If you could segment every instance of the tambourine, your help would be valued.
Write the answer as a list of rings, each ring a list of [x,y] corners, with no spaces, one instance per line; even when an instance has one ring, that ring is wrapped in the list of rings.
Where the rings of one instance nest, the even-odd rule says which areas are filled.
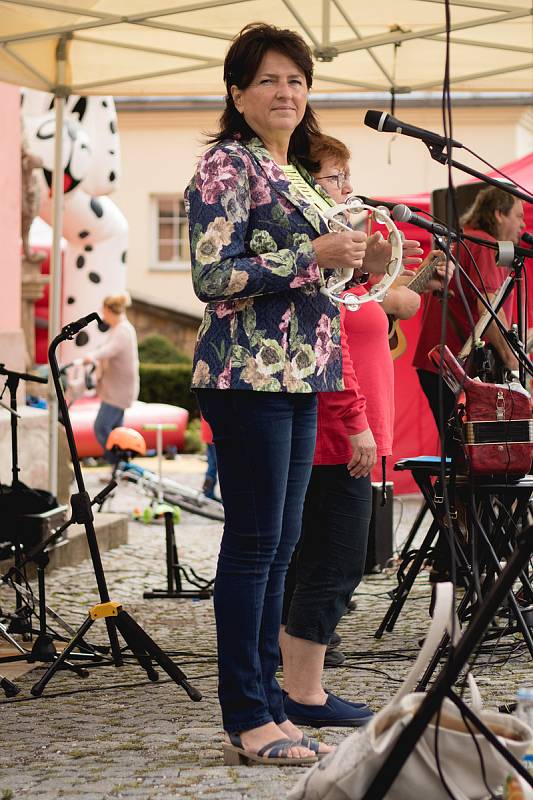
[[[326,223],[330,232],[354,231],[370,216],[373,221],[386,227],[389,235],[388,240],[392,248],[391,258],[382,279],[371,287],[367,293],[357,296],[350,293],[343,298],[339,295],[353,276],[354,268],[339,268],[336,273],[319,291],[336,304],[344,304],[348,310],[355,311],[363,304],[370,301],[382,302],[389,288],[402,270],[402,234],[394,223],[385,207],[375,207],[366,205],[356,196],[347,197],[346,202],[332,207],[326,211],[320,210],[321,215]]]

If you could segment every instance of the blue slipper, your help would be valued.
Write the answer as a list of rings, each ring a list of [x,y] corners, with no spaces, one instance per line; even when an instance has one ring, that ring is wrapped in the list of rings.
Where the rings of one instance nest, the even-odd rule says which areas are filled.
[[[324,688],[324,691],[329,695],[333,697],[338,700],[340,700],[344,703],[362,711],[365,710],[365,713],[373,713],[369,707],[366,703],[362,702],[353,702],[340,697],[332,693],[328,689]]]
[[[334,727],[359,727],[368,723],[373,718],[373,713],[368,707],[361,709],[354,706],[333,695],[328,694],[325,705],[310,705],[298,703],[291,699],[288,695],[284,697],[284,708],[289,720],[297,725],[304,725],[317,728],[329,726]]]
[[[323,689],[326,694],[331,696],[336,699],[341,701],[346,704],[352,706],[356,709],[363,711],[364,709],[365,713],[371,714],[373,713],[370,708],[366,703],[362,702],[356,702],[347,700],[336,695],[325,687]],[[282,689],[283,698],[288,697],[288,693]]]

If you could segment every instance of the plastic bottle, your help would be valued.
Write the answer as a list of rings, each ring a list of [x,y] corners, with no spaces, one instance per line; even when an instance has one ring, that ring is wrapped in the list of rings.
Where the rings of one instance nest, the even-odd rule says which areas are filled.
[[[516,695],[517,706],[516,713],[517,717],[524,722],[533,730],[533,687],[528,687],[524,686],[519,688]],[[523,757],[522,761],[525,768],[533,775],[533,742],[528,751]]]

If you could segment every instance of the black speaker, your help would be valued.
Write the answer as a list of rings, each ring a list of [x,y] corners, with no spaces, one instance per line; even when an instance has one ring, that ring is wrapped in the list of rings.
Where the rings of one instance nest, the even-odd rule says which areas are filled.
[[[488,188],[486,184],[479,182],[474,182],[467,184],[459,185],[454,188],[454,192],[458,216],[460,218],[473,204],[480,189]],[[431,212],[442,222],[448,222],[447,215],[447,210],[448,188],[434,190],[431,194]],[[501,189],[505,189],[505,181],[502,181]]]
[[[372,514],[370,522],[368,542],[364,574],[376,573],[382,570],[393,555],[393,482],[386,482],[387,496],[385,505],[381,505],[382,501],[382,483],[374,482],[372,486]]]

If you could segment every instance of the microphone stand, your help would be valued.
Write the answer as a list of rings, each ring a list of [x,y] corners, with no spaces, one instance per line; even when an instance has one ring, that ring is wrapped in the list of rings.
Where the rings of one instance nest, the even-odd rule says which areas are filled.
[[[447,142],[437,144],[421,139],[429,151],[432,158],[442,164],[451,166],[465,173],[477,178],[481,182],[486,183],[501,189],[521,200],[533,204],[533,196],[522,191],[513,185],[504,185],[501,179],[493,178],[452,158],[449,152],[444,152]]]
[[[47,384],[47,378],[7,369],[4,363],[0,363],[0,375],[6,376],[6,386],[9,392],[10,403],[9,407],[2,403],[2,407],[6,408],[11,414],[10,420],[11,424],[12,489],[13,495],[20,491],[20,487],[18,459],[18,434],[17,427],[18,421],[21,417],[17,410],[17,393],[20,381],[33,382]],[[20,594],[17,590],[15,596],[15,605],[16,609],[9,628],[9,633],[25,633],[27,629],[25,620],[17,612],[22,606],[23,600]],[[21,558],[21,540],[16,530],[20,525],[20,520],[13,520],[15,531],[14,552],[15,566],[19,569]]]
[[[451,651],[447,664],[439,674],[415,714],[400,734],[388,756],[386,763],[373,779],[364,794],[361,800],[383,800],[422,735],[446,697],[454,702],[476,731],[485,737],[495,749],[524,780],[533,788],[533,777],[516,757],[512,755],[488,726],[483,723],[451,688],[460,675],[475,647],[530,558],[533,551],[533,525],[518,534],[516,547],[483,603],[479,605],[469,626]]]
[[[514,251],[512,265],[513,272],[505,293],[495,309],[470,278],[455,256],[449,254],[453,262],[461,275],[461,280],[465,280],[483,306],[489,314],[507,343],[516,356],[519,364],[519,378],[521,385],[525,387],[526,372],[533,377],[533,365],[529,359],[523,347],[525,339],[523,331],[524,321],[522,295],[524,257],[533,257],[533,253],[525,248],[514,246]],[[507,330],[497,313],[513,289],[515,284],[517,288],[518,326],[518,337]],[[471,241],[493,249],[498,249],[498,246],[479,237],[474,237],[464,233],[458,234],[450,230],[450,238],[460,241],[465,240]],[[434,238],[438,248],[447,254],[450,250],[441,236],[434,234]]]
[[[447,696],[458,708],[461,713],[480,734],[484,736],[517,773],[533,788],[533,777],[507,749],[489,727],[481,721],[452,688],[468,661],[477,643],[481,638],[533,553],[533,525],[517,533],[516,546],[485,599],[478,606],[469,626],[463,633],[456,646],[451,648],[447,662],[428,691],[418,710],[400,734],[389,755],[385,764],[367,787],[361,800],[383,800],[427,727]],[[521,384],[526,371],[533,376],[533,367],[519,343],[512,339],[490,304],[458,263],[457,259],[451,256],[454,263],[489,313],[507,342],[518,358],[521,369]],[[424,141],[433,158],[441,163],[450,165],[506,191],[524,201],[533,203],[533,198],[514,187],[502,187],[501,183],[450,158],[449,154],[443,152],[445,144],[434,144]],[[513,253],[514,280],[517,284],[517,297],[519,305],[519,324],[518,339],[522,337],[523,320],[521,286],[524,257],[533,257],[532,251],[516,246]],[[449,238],[457,240],[466,239],[496,249],[495,245],[482,239],[450,231]],[[434,235],[438,248],[449,254],[449,249],[440,235]]]
[[[183,688],[192,700],[199,701],[202,697],[200,692],[189,684],[184,673],[123,608],[120,603],[111,601],[107,585],[95,531],[91,501],[85,487],[67,404],[62,389],[56,351],[61,342],[72,339],[82,329],[94,320],[101,321],[97,313],[93,313],[65,326],[50,344],[48,352],[49,361],[60,412],[62,416],[72,460],[78,492],[70,498],[73,521],[84,525],[101,602],[90,608],[88,615],[66,647],[31,688],[33,696],[40,696],[49,681],[73,650],[82,643],[87,632],[97,620],[105,619],[114,665],[118,667],[123,665],[122,652],[119,645],[118,631],[151,681],[158,681],[158,675],[153,666],[152,659],[178,684]]]
[[[451,153],[445,152],[448,142],[438,143],[423,140],[433,159],[444,165],[453,167],[476,178],[481,182],[497,187],[525,202],[533,205],[533,196],[522,191],[513,185],[503,184],[502,180],[491,177],[452,158]],[[524,327],[524,319],[522,297],[522,290],[524,258],[533,256],[530,250],[516,246],[514,260],[515,280],[517,288],[518,326],[518,337],[521,343],[525,343],[527,337]],[[521,384],[525,386],[525,370],[532,374],[531,370],[526,367],[523,360],[519,356],[519,379]],[[480,241],[475,236],[474,241]],[[505,338],[509,343],[509,336]],[[531,362],[527,359],[528,366]]]
[[[524,258],[533,258],[533,251],[508,242],[501,242],[493,243],[483,238],[470,235],[463,232],[458,233],[450,229],[446,233],[446,237],[459,243],[466,240],[499,252],[503,258],[508,259],[513,266],[513,272],[510,277],[511,279],[502,300],[498,304],[495,311],[484,295],[473,282],[454,255],[449,252],[449,248],[443,238],[443,225],[438,225],[438,233],[429,221],[427,225],[420,225],[425,229],[430,230],[433,234],[437,247],[451,259],[457,269],[491,317],[509,346],[516,356],[519,363],[519,375],[520,383],[525,387],[525,372],[533,377],[533,365],[524,350],[523,345],[525,341],[522,291]],[[518,336],[507,330],[497,315],[497,312],[516,284],[517,288],[518,320]],[[421,223],[411,219],[411,223],[416,225]]]

